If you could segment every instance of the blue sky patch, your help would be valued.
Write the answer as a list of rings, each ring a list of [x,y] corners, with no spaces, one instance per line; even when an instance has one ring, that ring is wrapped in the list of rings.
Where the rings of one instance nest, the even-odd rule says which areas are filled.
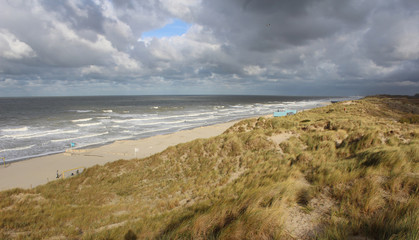
[[[190,28],[191,24],[186,23],[179,19],[173,19],[172,23],[167,24],[163,27],[159,29],[156,29],[151,31],[145,32],[142,34],[142,38],[153,37],[161,38],[164,37],[180,36],[185,33],[186,33],[189,28]]]

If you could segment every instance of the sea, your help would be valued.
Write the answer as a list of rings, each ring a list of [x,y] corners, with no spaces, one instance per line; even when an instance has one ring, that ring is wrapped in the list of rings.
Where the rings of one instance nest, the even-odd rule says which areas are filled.
[[[278,109],[293,109],[300,110],[313,108],[321,106],[325,102],[356,99],[360,97],[319,97],[297,96],[229,96],[203,95],[205,96],[97,96],[75,97],[34,97],[0,98],[0,161],[11,162],[62,152],[70,148],[84,148],[111,143],[118,140],[139,139],[157,135],[172,133],[178,131],[256,116],[271,114]]]

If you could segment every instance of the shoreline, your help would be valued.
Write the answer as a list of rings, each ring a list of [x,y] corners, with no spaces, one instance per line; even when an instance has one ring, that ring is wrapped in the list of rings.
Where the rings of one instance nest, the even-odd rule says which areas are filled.
[[[167,135],[183,131],[193,130],[194,129],[203,127],[207,127],[230,122],[238,122],[246,119],[250,119],[259,117],[261,116],[252,116],[248,117],[229,120],[226,122],[211,123],[200,126],[193,127],[189,128],[184,128],[174,132],[163,133],[139,138],[134,137],[124,138],[119,139],[110,141],[109,142],[95,143],[88,145],[70,148],[63,150],[52,152],[43,153],[31,156],[14,159],[4,161],[6,166],[19,162],[33,159],[44,157],[52,155],[61,154],[66,152],[70,150],[78,150],[98,148],[104,146],[112,144],[116,142],[123,141],[135,141],[149,138],[161,135]],[[3,160],[2,162],[0,157],[0,169],[3,165]],[[262,117],[266,117],[271,115],[261,115]],[[300,111],[307,110],[304,109]]]
[[[221,123],[182,130],[177,132],[137,139],[119,140],[101,145],[96,145],[85,147],[69,149],[63,152],[34,157],[8,162],[4,165],[0,165],[0,191],[16,188],[30,189],[37,186],[56,180],[56,175],[57,171],[61,173],[66,170],[81,167],[88,168],[97,165],[103,165],[107,163],[123,159],[128,160],[136,158],[141,159],[163,151],[168,147],[202,138],[210,138],[221,134],[236,123],[245,119],[251,119],[256,117],[250,117]],[[272,115],[264,115],[264,117]]]
[[[137,139],[118,140],[113,142],[98,145],[94,145],[72,149],[68,149],[63,152],[46,155],[9,162],[0,166],[0,191],[16,188],[30,189],[37,186],[56,180],[57,170],[60,175],[64,171],[71,169],[83,167],[88,168],[97,165],[104,165],[109,162],[120,160],[128,160],[136,158],[141,159],[163,151],[171,146],[192,141],[197,139],[214,137],[221,134],[236,123],[246,119],[252,119],[262,117],[273,117],[273,114],[269,114],[233,120],[227,122],[193,128],[166,134]],[[322,107],[331,104],[330,102],[323,102],[315,108]],[[301,111],[306,111],[312,108],[298,110]]]

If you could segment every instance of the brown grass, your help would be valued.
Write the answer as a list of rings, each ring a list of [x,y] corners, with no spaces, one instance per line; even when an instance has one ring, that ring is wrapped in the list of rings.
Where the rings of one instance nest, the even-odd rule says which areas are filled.
[[[339,103],[281,118],[260,118],[241,121],[220,136],[208,139],[201,139],[169,148],[163,152],[144,159],[124,160],[90,168],[81,175],[64,180],[60,180],[29,190],[16,189],[0,192],[0,239],[217,239],[345,239],[349,238],[388,239],[419,239],[419,233],[419,174],[419,129],[414,120],[400,120],[417,114],[417,101],[400,97],[372,97],[349,103]],[[286,140],[276,141],[275,135],[287,134]]]

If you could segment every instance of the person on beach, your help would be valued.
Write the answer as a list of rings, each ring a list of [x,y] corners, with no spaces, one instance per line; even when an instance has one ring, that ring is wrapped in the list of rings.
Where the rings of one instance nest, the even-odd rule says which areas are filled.
[[[56,178],[58,179],[60,176],[58,172],[58,169],[56,173]]]

